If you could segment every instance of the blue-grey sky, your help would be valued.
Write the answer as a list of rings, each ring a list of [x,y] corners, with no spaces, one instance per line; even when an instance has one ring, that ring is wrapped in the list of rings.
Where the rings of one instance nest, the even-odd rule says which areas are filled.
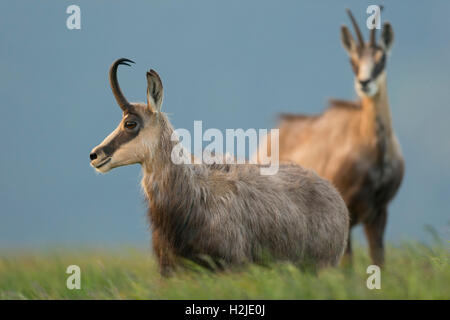
[[[350,7],[362,26],[366,18],[365,8],[373,1],[162,1],[56,1],[1,1],[0,6],[0,94],[2,123],[0,127],[0,248],[43,248],[59,246],[148,246],[149,236],[144,203],[139,184],[141,169],[137,166],[119,168],[106,175],[98,175],[90,168],[88,154],[119,122],[121,113],[112,96],[107,77],[108,68],[116,58],[125,57],[137,62],[132,68],[122,67],[118,74],[123,90],[130,101],[145,101],[145,71],[153,67],[162,77],[165,89],[164,111],[170,114],[174,127],[192,129],[194,120],[203,120],[203,128],[270,128],[274,126],[276,112],[318,113],[323,110],[329,97],[354,99],[353,77],[346,53],[340,45],[339,25],[349,24],[344,8]],[[393,242],[406,239],[426,240],[424,225],[429,224],[443,232],[449,220],[450,172],[450,75],[450,27],[448,21],[450,1],[384,1],[383,21],[388,20],[394,25],[395,43],[388,64],[388,87],[395,129],[402,145],[406,161],[406,175],[400,191],[391,207],[386,237]],[[68,30],[66,9],[72,3],[81,7],[81,30]]]

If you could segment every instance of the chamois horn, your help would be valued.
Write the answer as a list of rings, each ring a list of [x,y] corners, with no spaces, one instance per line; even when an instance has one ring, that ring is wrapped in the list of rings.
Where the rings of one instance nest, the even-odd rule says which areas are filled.
[[[356,21],[350,10],[351,9],[346,9],[347,12],[349,16],[356,33],[358,40],[360,49],[361,48],[364,46],[364,40],[362,34]]]
[[[129,103],[123,94],[118,83],[117,76],[117,69],[119,65],[123,65],[132,66],[128,63],[134,63],[134,61],[128,59],[122,58],[120,58],[113,63],[110,68],[109,74],[109,78],[112,91],[119,106],[124,112],[128,110],[129,104]]]

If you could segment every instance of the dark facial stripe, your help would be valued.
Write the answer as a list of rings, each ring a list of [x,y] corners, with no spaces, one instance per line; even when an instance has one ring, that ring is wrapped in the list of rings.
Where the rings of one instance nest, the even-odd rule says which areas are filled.
[[[380,73],[384,70],[386,61],[386,55],[384,52],[381,58],[375,65],[372,72],[372,79],[373,79],[377,78]]]
[[[112,156],[115,151],[120,148],[120,146],[130,141],[135,138],[138,134],[139,130],[134,131],[132,132],[128,132],[123,129],[121,129],[117,135],[106,145],[102,148],[106,156]]]
[[[128,130],[123,127],[122,124],[120,130],[114,138],[107,144],[102,148],[106,156],[112,156],[114,152],[120,148],[124,144],[130,141],[136,137],[139,133],[140,129],[142,125],[142,121],[140,117],[136,114],[129,114],[124,116],[124,121],[133,121],[137,122],[137,127],[133,130]]]

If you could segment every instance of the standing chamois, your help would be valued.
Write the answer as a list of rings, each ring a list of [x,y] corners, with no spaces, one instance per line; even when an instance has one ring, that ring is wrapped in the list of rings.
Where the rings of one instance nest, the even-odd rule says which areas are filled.
[[[387,216],[387,207],[399,188],[403,177],[404,163],[399,144],[393,130],[387,92],[385,67],[388,53],[393,43],[393,30],[389,23],[384,23],[380,43],[376,43],[376,29],[371,30],[370,41],[366,44],[351,11],[347,10],[357,35],[358,43],[355,42],[347,26],[341,28],[342,43],[348,53],[355,76],[355,88],[361,100],[357,102],[332,100],[329,108],[320,115],[312,116],[283,114],[279,128],[279,160],[286,162],[293,162],[314,170],[321,176],[329,180],[337,188],[347,205],[350,215],[350,228],[362,222],[368,240],[371,258],[374,263],[381,266],[384,262],[384,246],[383,239]],[[350,233],[346,252],[351,263],[351,245]]]
[[[183,258],[200,263],[205,256],[222,265],[240,265],[246,262],[259,262],[263,255],[280,260],[290,261],[301,265],[306,262],[314,267],[321,267],[338,264],[344,252],[348,236],[349,221],[347,209],[343,200],[329,182],[310,171],[293,164],[280,166],[277,175],[260,175],[260,165],[250,164],[240,165],[218,164],[209,165],[175,164],[171,157],[172,150],[178,142],[173,133],[173,129],[166,115],[160,111],[163,99],[163,87],[159,75],[151,69],[147,74],[147,103],[129,103],[120,90],[116,74],[118,66],[132,62],[123,58],[114,62],[110,69],[110,83],[115,98],[123,113],[122,120],[116,129],[90,153],[91,165],[98,171],[104,173],[116,167],[139,163],[143,169],[142,185],[149,204],[149,218],[152,230],[154,252],[158,258],[161,273],[166,276]]]

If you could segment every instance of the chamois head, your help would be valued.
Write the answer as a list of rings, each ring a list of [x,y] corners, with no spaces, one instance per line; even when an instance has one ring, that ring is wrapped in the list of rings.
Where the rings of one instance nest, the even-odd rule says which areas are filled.
[[[350,10],[346,9],[354,28],[358,41],[356,44],[352,35],[346,26],[341,26],[341,40],[350,57],[350,61],[355,75],[355,88],[359,96],[366,96],[370,97],[375,95],[378,91],[381,83],[386,80],[385,66],[388,52],[391,48],[393,41],[393,30],[389,22],[384,23],[379,43],[376,42],[376,28],[372,29],[370,35],[370,41],[365,43],[361,32],[355,19]]]
[[[129,103],[122,93],[117,80],[117,69],[119,65],[130,65],[133,61],[122,58],[115,61],[110,68],[109,77],[112,91],[119,106],[123,112],[122,119],[117,128],[96,147],[91,151],[90,155],[91,165],[98,171],[104,173],[116,167],[144,162],[151,154],[157,144],[160,132],[160,128],[158,125],[158,114],[161,108],[163,97],[163,88],[161,80],[158,74],[153,70],[147,71],[147,104],[143,103]]]

